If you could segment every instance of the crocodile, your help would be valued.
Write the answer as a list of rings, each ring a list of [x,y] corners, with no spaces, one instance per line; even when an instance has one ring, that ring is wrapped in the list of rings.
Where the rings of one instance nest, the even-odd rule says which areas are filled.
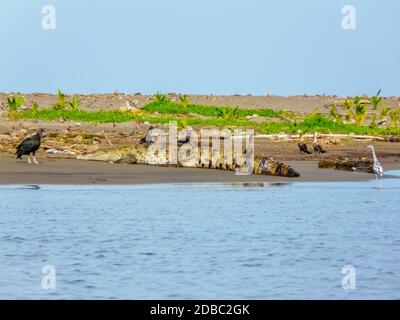
[[[114,149],[110,149],[98,150],[93,153],[77,156],[77,159],[82,160],[100,161],[118,163],[156,165],[180,167],[205,168],[235,171],[239,168],[243,168],[245,162],[244,153],[239,161],[227,161],[227,157],[225,157],[223,151],[210,152],[212,160],[202,161],[200,155],[185,158],[185,161],[176,161],[176,163],[170,163],[165,156],[165,162],[160,162],[157,153],[152,156],[148,151],[148,147],[142,144],[131,146],[124,146]],[[299,177],[300,175],[297,171],[290,166],[286,164],[268,157],[261,157],[255,156],[252,173],[260,175],[278,176],[285,177]]]

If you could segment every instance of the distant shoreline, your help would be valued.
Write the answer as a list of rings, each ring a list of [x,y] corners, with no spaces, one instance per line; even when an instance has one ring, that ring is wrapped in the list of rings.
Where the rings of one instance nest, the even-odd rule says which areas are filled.
[[[293,112],[310,113],[316,110],[319,112],[327,114],[330,110],[330,106],[346,98],[334,95],[304,95],[282,96],[276,96],[272,94],[267,94],[263,96],[255,95],[215,95],[187,94],[193,103],[205,105],[234,107],[256,109],[271,108],[274,110],[288,110]],[[75,97],[79,98],[81,109],[94,111],[102,109],[107,110],[125,107],[127,102],[132,106],[142,107],[150,101],[154,100],[154,95],[147,95],[139,93],[135,93],[127,94],[119,92],[113,93],[98,93],[91,94],[65,93],[67,98]],[[29,108],[34,101],[43,107],[47,107],[57,102],[57,94],[41,93],[21,93],[25,98],[26,106]],[[15,92],[0,92],[0,104],[6,107],[7,97],[20,94]],[[397,107],[399,102],[399,97],[392,97],[383,97],[389,107]],[[172,99],[178,99],[180,93],[169,93],[168,96]]]

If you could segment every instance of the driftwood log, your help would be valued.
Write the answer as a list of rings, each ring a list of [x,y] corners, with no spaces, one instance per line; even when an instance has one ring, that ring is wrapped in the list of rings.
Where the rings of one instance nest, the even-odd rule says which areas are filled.
[[[332,168],[337,170],[348,171],[362,172],[369,173],[374,173],[373,167],[373,163],[369,160],[320,160],[319,163],[318,167],[321,168]]]

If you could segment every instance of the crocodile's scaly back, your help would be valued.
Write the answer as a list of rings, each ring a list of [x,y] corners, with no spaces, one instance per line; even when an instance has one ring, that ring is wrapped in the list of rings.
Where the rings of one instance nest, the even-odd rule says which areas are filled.
[[[290,166],[284,163],[271,159],[264,157],[260,158],[256,157],[254,163],[254,173],[257,174],[268,175],[272,176],[293,177],[298,177],[301,175]]]
[[[177,163],[172,164],[168,162],[168,153],[165,154],[166,158],[165,162],[159,162],[160,158],[158,154],[152,154],[143,144],[139,144],[132,147],[128,146],[121,147],[117,149],[101,150],[91,154],[83,155],[76,157],[81,160],[89,160],[111,162],[123,162],[124,159],[129,159],[129,163],[156,165],[160,164],[164,165],[173,166],[216,169],[234,171],[238,168],[245,166],[245,154],[232,162],[231,155],[224,155],[223,150],[217,151],[210,150],[208,157],[201,157],[199,148],[194,154],[183,159],[178,160]],[[298,177],[301,175],[290,166],[284,163],[265,157],[254,157],[253,174],[288,177]]]

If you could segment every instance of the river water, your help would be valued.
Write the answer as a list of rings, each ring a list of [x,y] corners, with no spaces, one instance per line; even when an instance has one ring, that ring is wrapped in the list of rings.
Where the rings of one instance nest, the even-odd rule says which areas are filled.
[[[376,181],[362,182],[270,184],[190,184],[115,186],[0,186],[0,298],[5,299],[344,299],[400,299],[400,179],[383,179],[381,189],[376,188]]]

